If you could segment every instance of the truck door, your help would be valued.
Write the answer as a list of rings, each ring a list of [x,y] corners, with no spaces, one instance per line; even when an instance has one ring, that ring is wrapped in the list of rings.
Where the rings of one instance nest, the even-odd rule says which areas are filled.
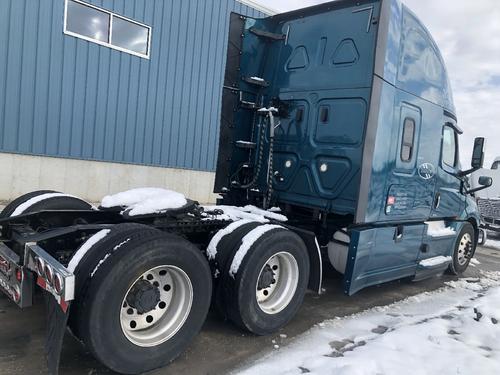
[[[436,185],[434,201],[431,217],[438,219],[453,219],[458,217],[463,210],[465,205],[465,197],[461,192],[461,181],[457,175],[460,169],[458,142],[458,133],[454,119],[448,118],[447,117],[442,131],[441,154],[440,161],[436,175]]]
[[[426,144],[424,135],[430,133],[429,127],[436,125],[422,120],[422,108],[403,100],[401,106],[398,127],[398,138],[393,171],[389,177],[386,200],[385,211],[380,219],[382,221],[425,221],[430,217],[435,191],[435,180],[434,175],[435,151]]]

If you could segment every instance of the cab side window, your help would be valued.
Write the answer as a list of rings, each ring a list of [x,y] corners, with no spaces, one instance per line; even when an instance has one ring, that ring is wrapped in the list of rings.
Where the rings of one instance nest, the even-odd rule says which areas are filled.
[[[442,156],[442,162],[451,168],[455,168],[457,165],[457,139],[456,134],[453,128],[449,126],[445,126],[443,133]]]
[[[410,162],[412,159],[414,151],[415,129],[415,121],[411,118],[406,118],[404,123],[401,152],[401,161],[406,162]]]

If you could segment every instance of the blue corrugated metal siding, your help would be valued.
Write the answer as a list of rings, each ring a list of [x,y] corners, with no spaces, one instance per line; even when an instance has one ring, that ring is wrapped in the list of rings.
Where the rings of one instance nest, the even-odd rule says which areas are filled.
[[[151,59],[147,60],[63,34],[64,0],[0,0],[0,151],[195,169],[213,171],[216,163],[221,94],[226,53],[229,13],[233,11],[255,17],[264,17],[262,13],[233,0],[94,0],[88,2],[149,25],[153,27]]]

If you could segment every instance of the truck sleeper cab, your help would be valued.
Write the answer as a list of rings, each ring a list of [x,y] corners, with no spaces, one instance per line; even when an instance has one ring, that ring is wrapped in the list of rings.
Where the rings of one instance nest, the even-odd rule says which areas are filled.
[[[242,202],[279,205],[293,224],[315,232],[324,251],[329,253],[336,269],[345,273],[344,290],[351,295],[366,286],[404,277],[420,278],[449,266],[458,234],[465,228],[472,231],[470,248],[473,253],[479,221],[475,204],[466,198],[459,158],[458,138],[462,131],[458,125],[448,76],[440,52],[428,31],[410,10],[398,1],[338,1],[261,20],[233,15],[223,99],[219,162],[217,170],[216,192],[223,194],[223,203]],[[268,120],[258,109],[276,107],[274,137],[265,134]],[[262,153],[272,156],[271,177],[261,167]],[[427,259],[442,259],[437,264]],[[449,229],[441,231],[431,230],[440,227]]]
[[[295,316],[308,288],[321,294],[323,262],[328,261],[343,275],[344,293],[351,295],[367,286],[402,278],[424,278],[447,269],[456,274],[463,272],[474,254],[479,223],[478,211],[464,177],[482,166],[484,139],[476,139],[471,171],[461,171],[457,139],[460,133],[443,59],[427,30],[399,0],[341,0],[263,19],[253,19],[232,13],[222,105],[218,166],[214,191],[222,196],[217,206],[205,207],[174,192],[157,189],[140,189],[105,198],[98,209],[77,198],[53,191],[37,191],[18,198],[0,213],[0,289],[22,308],[32,305],[35,283],[43,291],[48,303],[47,356],[50,374],[57,374],[64,334],[67,326],[105,366],[119,373],[136,374],[164,366],[182,353],[202,327],[212,300],[222,315],[244,330],[260,335],[276,332]]]

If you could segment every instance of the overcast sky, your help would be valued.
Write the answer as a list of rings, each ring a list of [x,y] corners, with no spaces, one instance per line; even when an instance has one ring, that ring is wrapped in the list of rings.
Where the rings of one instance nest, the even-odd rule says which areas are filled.
[[[447,65],[452,85],[459,122],[465,133],[461,139],[461,157],[464,167],[469,167],[474,138],[478,136],[487,136],[486,167],[490,167],[493,159],[500,154],[500,0],[403,0],[419,17],[431,32],[440,48]],[[270,0],[263,3],[279,11],[284,11],[325,2],[320,0]]]

